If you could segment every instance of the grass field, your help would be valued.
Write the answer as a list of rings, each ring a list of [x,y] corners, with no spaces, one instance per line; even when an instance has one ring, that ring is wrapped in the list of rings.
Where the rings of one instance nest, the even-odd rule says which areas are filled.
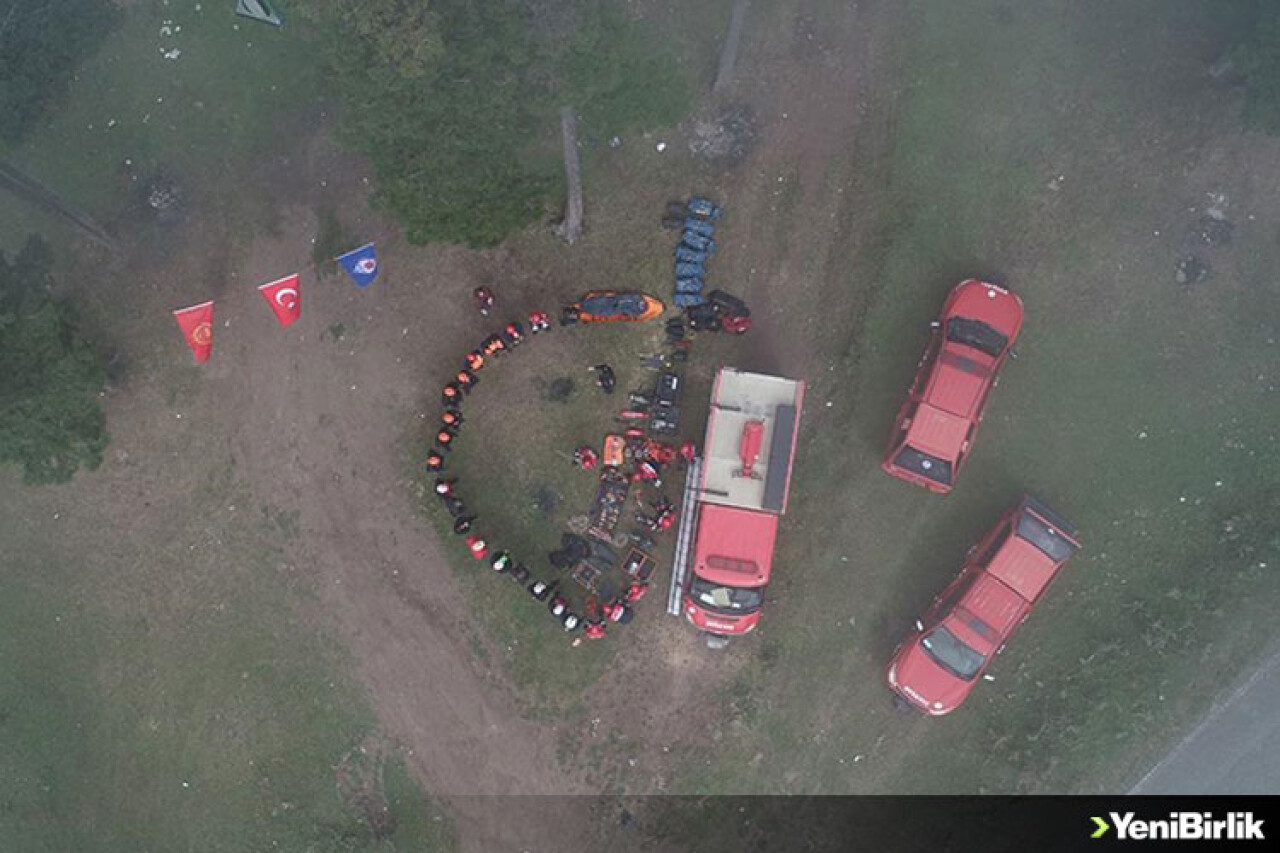
[[[1214,170],[1213,147],[1240,139],[1233,99],[1210,85],[1203,70],[1248,22],[1253,6],[1134,2],[1097,17],[1063,2],[1035,4],[915,2],[909,9],[898,94],[876,93],[865,133],[820,173],[826,189],[845,193],[824,251],[800,254],[802,242],[826,223],[806,221],[805,161],[780,166],[782,188],[760,199],[727,198],[726,242],[741,242],[742,217],[769,207],[772,248],[724,255],[716,274],[750,288],[763,252],[772,272],[801,269],[809,289],[797,309],[778,313],[779,337],[809,342],[771,367],[809,376],[812,390],[795,489],[767,617],[718,703],[729,715],[713,744],[687,744],[678,789],[689,792],[1087,791],[1120,789],[1254,657],[1256,635],[1280,595],[1274,572],[1277,449],[1267,416],[1273,391],[1274,319],[1259,300],[1275,249],[1264,235],[1280,213],[1256,188],[1248,169]],[[926,721],[893,714],[882,668],[921,610],[952,577],[969,545],[1024,491],[1034,492],[1080,524],[1086,547],[966,707],[949,719]],[[887,431],[926,339],[926,327],[954,282],[975,275],[1009,283],[1028,304],[1020,359],[1008,366],[959,489],[942,500],[891,480],[876,468]],[[522,511],[489,496],[481,510],[541,556],[563,518],[541,516],[527,495],[548,471],[545,455],[608,416],[595,404],[491,433],[536,449],[529,462],[499,452],[457,459],[474,476],[510,478]],[[482,592],[491,579],[476,578],[483,626],[498,633],[517,681],[543,696],[537,714],[563,708],[544,696],[574,696],[609,663],[610,652],[583,648],[567,656],[543,646],[553,626],[539,608],[511,611]],[[1172,274],[1209,192],[1240,198],[1235,242],[1212,250],[1215,276],[1198,289],[1178,286]],[[582,266],[630,280],[666,275],[666,249],[636,239],[645,206],[633,201],[628,212],[609,208],[592,239],[627,248]],[[615,171],[601,154],[594,166],[622,196],[654,201],[681,184],[703,186],[718,176],[673,163],[653,173],[643,156]],[[569,515],[590,493],[568,469],[552,486]],[[763,354],[701,350],[699,368]],[[835,6],[806,6],[816,32]],[[534,241],[520,252],[556,269]],[[539,405],[530,385],[520,408]]]
[[[0,489],[0,586],[0,733],[7,746],[0,773],[0,839],[11,850],[445,850],[455,845],[451,822],[410,779],[400,751],[380,736],[366,696],[350,682],[348,657],[314,617],[314,591],[283,563],[283,548],[298,533],[288,514],[253,503],[209,419],[178,436],[159,427],[163,419],[199,418],[201,373],[169,358],[163,370],[146,359],[130,365],[128,402],[113,407],[112,470],[58,488],[26,489],[7,471]],[[139,182],[164,173],[184,186],[189,205],[222,211],[212,219],[236,236],[269,221],[272,207],[257,187],[226,176],[258,174],[257,156],[292,152],[288,131],[302,112],[315,109],[314,70],[298,33],[242,22],[226,4],[129,4],[121,27],[80,71],[67,103],[8,157],[81,209],[145,242],[148,223],[134,220]],[[60,271],[83,287],[89,321],[120,336],[150,304],[148,294],[130,293],[127,273],[83,262]],[[3,198],[0,217],[6,249],[34,230],[47,234],[69,262],[71,241],[61,225]],[[158,251],[180,251],[187,233],[157,233]],[[161,57],[160,48],[182,50],[176,61]]]
[[[568,293],[606,286],[669,291],[670,237],[653,227],[665,201],[693,190],[720,191],[729,211],[712,277],[768,307],[772,337],[698,342],[687,400],[705,399],[712,369],[723,362],[803,376],[811,382],[799,463],[766,614],[758,633],[703,666],[725,681],[689,726],[644,727],[642,696],[630,724],[581,733],[620,657],[628,636],[572,648],[541,605],[466,557],[456,536],[442,534],[471,602],[471,649],[514,682],[527,715],[562,728],[563,763],[584,766],[609,791],[646,786],[621,775],[622,758],[671,751],[664,791],[698,793],[1122,791],[1260,652],[1279,600],[1280,455],[1273,429],[1276,355],[1274,143],[1239,132],[1236,91],[1213,87],[1204,69],[1234,39],[1257,4],[1143,0],[1108,4],[911,1],[899,14],[901,44],[867,92],[861,123],[826,162],[815,162],[802,135],[752,174],[726,172],[656,148],[680,129],[584,141],[589,231],[570,251],[540,228],[455,267],[492,276],[505,313],[556,307]],[[449,849],[450,822],[410,780],[395,747],[385,743],[313,599],[313,590],[283,555],[298,532],[297,514],[252,500],[213,416],[219,403],[193,366],[158,367],[161,344],[144,340],[116,411],[108,471],[65,488],[21,490],[9,472],[0,490],[0,732],[10,746],[0,777],[0,835],[15,849]],[[250,163],[315,100],[304,45],[293,36],[188,8],[137,5],[74,89],[66,109],[11,158],[105,221],[128,216],[134,181],[119,166],[183,178],[231,235],[272,221],[262,190],[218,178],[255,172]],[[659,345],[656,327],[556,330],[483,372],[452,467],[490,542],[541,566],[569,517],[585,510],[595,485],[567,459],[576,443],[598,442],[627,391],[650,381],[637,359]],[[1023,491],[1032,491],[1080,525],[1084,548],[963,710],[938,721],[895,714],[883,683],[884,663],[972,544]],[[1024,297],[1029,320],[957,490],[940,499],[885,477],[875,466],[936,310],[955,281],[976,274],[1005,282]],[[768,90],[845,19],[848,3],[794,0],[763,12],[745,41],[742,72]],[[662,18],[692,79],[709,80],[723,1]],[[141,308],[109,289],[128,275],[112,270],[86,311],[108,327],[134,329]],[[428,519],[444,524],[422,475],[423,431],[406,403],[403,455]],[[674,811],[662,835],[699,830],[699,850],[742,841],[729,820],[719,840],[702,815]],[[1211,202],[1236,224],[1230,244],[1203,246],[1194,233]],[[1190,250],[1210,259],[1213,275],[1193,288],[1174,283],[1175,262]],[[321,210],[316,258],[349,241],[337,212]],[[0,203],[3,238],[52,224]],[[586,368],[602,360],[618,369],[618,395],[603,398]],[[429,345],[467,350],[483,335],[441,326]],[[324,344],[359,338],[372,314],[332,325]],[[182,56],[163,60],[157,32],[172,15]],[[567,376],[577,388],[565,403],[549,400],[550,382]],[[638,619],[664,618],[653,595]],[[700,709],[672,707],[664,723]]]
[[[812,419],[802,447],[793,514],[784,537],[776,602],[756,641],[758,660],[726,699],[741,707],[742,726],[687,783],[687,790],[900,791],[1118,790],[1238,672],[1249,667],[1280,591],[1274,571],[1277,447],[1267,412],[1273,405],[1275,344],[1263,300],[1273,206],[1252,194],[1248,171],[1220,176],[1189,165],[1222,134],[1234,135],[1232,103],[1210,87],[1202,71],[1245,16],[1215,15],[1208,4],[1126,4],[1097,19],[1059,2],[1028,7],[920,2],[889,152],[881,161],[851,160],[846,190],[877,212],[857,223],[864,241],[850,269],[821,269],[825,287],[856,294],[823,333],[815,397],[829,396],[835,408]],[[969,546],[1023,490],[1038,494],[1080,524],[1086,547],[993,670],[998,682],[982,687],[959,714],[935,722],[893,715],[883,683],[883,665],[916,616],[953,575]],[[886,478],[874,466],[925,339],[925,326],[954,282],[971,275],[996,277],[1023,294],[1029,312],[1020,351],[996,392],[973,458],[953,496],[941,500]],[[1202,290],[1174,284],[1174,262],[1207,192],[1247,195],[1249,220]]]
[[[443,849],[451,843],[449,825],[408,779],[395,751],[370,752],[363,762],[378,782],[374,801],[386,805],[391,823],[375,838],[373,818],[334,776],[378,736],[362,694],[334,674],[347,667],[343,651],[307,623],[297,601],[302,590],[285,582],[277,554],[262,544],[288,534],[266,507],[255,508],[219,459],[208,467],[205,487],[132,525],[85,487],[48,489],[36,500],[7,483],[0,514],[5,520],[2,687],[5,698],[0,723],[9,747],[0,786],[0,835],[13,850],[284,849]],[[153,523],[165,524],[171,546],[157,554],[132,534]]]
[[[131,200],[129,172],[147,179],[160,172],[201,193],[233,188],[226,176],[247,170],[254,156],[289,151],[291,130],[301,111],[314,108],[317,72],[298,24],[280,30],[238,18],[224,4],[132,3],[119,28],[79,70],[69,99],[43,121],[24,144],[10,154],[12,159],[74,205],[105,221],[119,215]],[[180,50],[176,59],[166,59],[162,51]],[[242,188],[225,196],[245,195]]]

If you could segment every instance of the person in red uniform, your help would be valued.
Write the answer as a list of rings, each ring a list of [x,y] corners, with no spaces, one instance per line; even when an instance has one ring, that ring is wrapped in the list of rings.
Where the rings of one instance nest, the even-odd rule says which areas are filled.
[[[484,356],[480,350],[474,350],[466,354],[464,358],[467,369],[473,372],[477,372],[483,368],[485,361]]]
[[[494,306],[496,300],[493,293],[489,287],[485,286],[479,286],[473,290],[473,300],[476,307],[480,314],[487,317]]]
[[[590,446],[581,446],[574,450],[573,458],[576,465],[585,470],[592,470],[598,465],[599,461],[598,455]]]
[[[731,316],[722,318],[721,327],[724,332],[737,335],[745,334],[751,328],[751,321],[748,317],[736,316]]]
[[[517,321],[512,321],[505,326],[501,334],[504,342],[507,346],[513,348],[523,342],[524,336],[523,327],[521,323]]]
[[[550,330],[551,326],[549,314],[541,310],[530,313],[528,318],[530,326],[530,330],[531,334],[537,334],[541,332]]]
[[[682,464],[686,466],[692,462],[696,456],[696,445],[694,441],[690,440],[686,440],[679,447],[678,455]]]
[[[625,594],[625,601],[629,604],[640,600],[648,591],[648,583],[634,582],[628,588]]]
[[[481,346],[481,350],[484,355],[494,357],[501,355],[507,348],[506,344],[503,340],[500,334],[495,333],[490,335],[483,340]]]
[[[477,535],[469,535],[465,540],[468,548],[473,558],[477,560],[482,560],[488,556],[488,551],[487,544],[484,539]]]

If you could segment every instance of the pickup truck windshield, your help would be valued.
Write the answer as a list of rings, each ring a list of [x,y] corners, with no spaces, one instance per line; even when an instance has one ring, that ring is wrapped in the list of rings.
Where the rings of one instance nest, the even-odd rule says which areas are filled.
[[[957,677],[968,681],[973,679],[981,668],[985,657],[962,642],[944,626],[939,626],[922,638],[921,645],[934,661]]]
[[[694,576],[690,588],[690,594],[697,601],[706,607],[727,612],[749,612],[759,608],[763,601],[763,591],[759,589],[741,588],[713,584]]]
[[[949,341],[973,347],[993,357],[999,357],[1009,342],[1007,338],[985,323],[967,318],[958,317],[948,320],[946,335]]]

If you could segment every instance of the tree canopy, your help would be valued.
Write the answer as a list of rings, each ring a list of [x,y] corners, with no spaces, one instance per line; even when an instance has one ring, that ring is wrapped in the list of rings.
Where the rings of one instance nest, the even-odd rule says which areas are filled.
[[[47,245],[33,236],[11,262],[0,253],[0,464],[15,463],[23,467],[25,483],[67,482],[81,466],[94,470],[101,462],[108,439],[98,396],[106,378],[103,362],[89,343],[80,336],[73,311],[66,303],[54,301],[47,288],[52,257]]]
[[[410,241],[490,246],[537,218],[561,185],[556,133],[558,106],[569,103],[581,113],[587,131],[610,135],[635,127],[678,121],[690,104],[689,86],[667,50],[643,25],[625,18],[609,0],[485,0],[432,0],[428,3],[399,0],[320,0],[310,7],[323,35],[324,54],[343,109],[342,135],[370,157],[377,171],[376,199],[404,221]]]

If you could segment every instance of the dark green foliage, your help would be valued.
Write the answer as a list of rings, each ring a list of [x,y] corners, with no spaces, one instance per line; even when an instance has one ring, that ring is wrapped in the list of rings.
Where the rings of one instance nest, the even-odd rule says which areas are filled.
[[[587,130],[609,135],[637,126],[672,124],[679,121],[691,106],[691,91],[673,57],[657,43],[655,35],[642,25],[628,21],[611,6],[591,4],[592,14],[581,16],[573,39],[561,63],[566,101],[578,106]]]
[[[545,4],[530,0],[439,0],[410,15],[394,0],[326,0],[313,10],[322,31],[334,87],[343,102],[343,134],[374,161],[378,180],[376,199],[404,221],[410,241],[490,246],[538,218],[561,185],[556,111],[563,102],[577,107],[589,127],[613,133],[638,125],[676,121],[689,102],[688,86],[665,51],[647,33],[599,0]]]
[[[105,380],[105,366],[88,342],[79,336],[73,313],[67,304],[54,301],[46,288],[51,259],[47,245],[32,237],[11,264],[0,254],[0,463],[16,463],[22,466],[26,483],[66,482],[81,465],[94,470],[100,463],[108,440],[104,417],[97,396]]]
[[[96,50],[119,18],[112,0],[41,0],[37,2],[12,2],[0,4],[0,140],[12,144],[19,142],[50,103],[61,97],[81,60]]]

